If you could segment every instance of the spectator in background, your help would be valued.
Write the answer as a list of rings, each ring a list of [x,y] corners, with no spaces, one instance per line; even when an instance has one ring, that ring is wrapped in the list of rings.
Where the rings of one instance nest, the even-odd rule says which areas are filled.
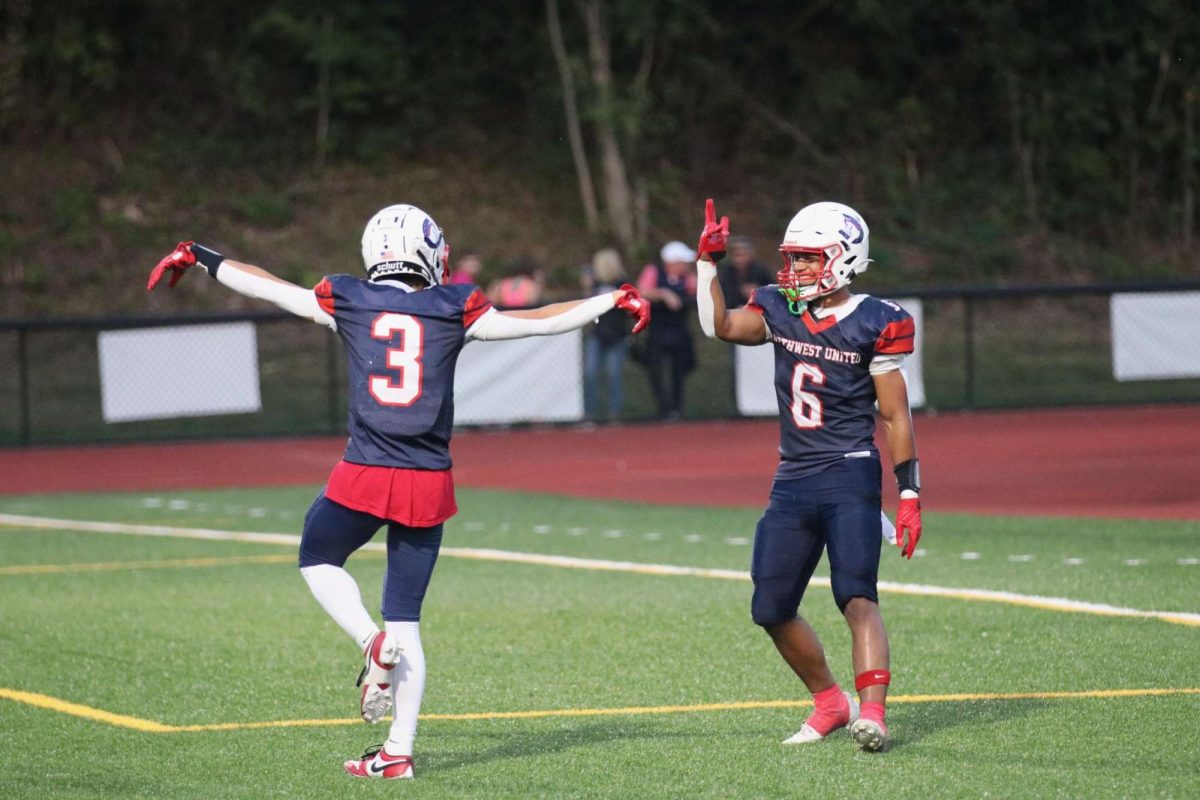
[[[447,285],[472,284],[480,284],[479,276],[482,270],[482,262],[480,256],[476,253],[467,251],[457,259],[447,281]]]
[[[765,265],[755,259],[755,251],[751,240],[745,236],[731,236],[728,243],[729,255],[724,267],[718,271],[718,279],[727,309],[740,308],[748,303],[755,289],[771,284],[775,277]]]
[[[509,308],[518,308],[534,306],[541,302],[545,281],[544,273],[531,258],[522,258],[513,263],[508,276],[490,283],[487,293],[488,300],[497,306]]]
[[[623,403],[622,370],[628,353],[627,328],[615,315],[603,315],[588,329],[584,342],[584,395],[586,420],[594,421],[600,420],[600,401],[599,392],[601,372],[606,376],[607,421],[618,420],[621,414]],[[596,252],[591,261],[581,268],[581,283],[587,292],[615,291],[627,281],[621,258],[616,250],[609,248]]]
[[[652,304],[653,322],[650,326],[646,343],[645,363],[657,405],[659,418],[665,420],[682,419],[684,379],[695,366],[695,356],[687,305],[695,299],[697,281],[693,266],[697,253],[680,241],[671,241],[660,252],[662,266],[646,265],[638,279],[638,289]]]

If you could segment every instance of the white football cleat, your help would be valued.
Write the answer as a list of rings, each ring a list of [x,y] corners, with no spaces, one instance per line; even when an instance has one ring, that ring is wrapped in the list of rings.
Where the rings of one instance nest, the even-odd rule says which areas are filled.
[[[824,740],[828,735],[822,735],[806,721],[797,733],[782,742],[785,744],[801,744]],[[859,704],[849,692],[843,691],[843,695],[847,701],[849,709],[848,722],[839,729],[849,728],[859,720]]]
[[[375,723],[384,717],[392,707],[392,695],[390,689],[394,668],[400,658],[402,649],[396,639],[385,632],[381,631],[375,634],[364,649],[364,666],[358,678],[356,685],[361,687],[360,713],[364,722]]]
[[[393,756],[387,753],[382,746],[376,746],[368,749],[360,759],[348,760],[344,762],[344,769],[351,775],[357,777],[389,779],[410,779],[414,777],[412,757],[407,755]]]
[[[885,724],[868,719],[860,719],[850,725],[850,733],[861,749],[866,752],[884,752],[890,747],[890,737]]]

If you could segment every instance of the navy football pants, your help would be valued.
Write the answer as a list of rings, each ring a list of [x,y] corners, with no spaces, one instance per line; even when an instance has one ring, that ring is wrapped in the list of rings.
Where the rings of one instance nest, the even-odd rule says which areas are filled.
[[[876,458],[849,458],[816,475],[792,480],[777,480],[772,487],[769,503],[756,529],[751,571],[754,587],[751,618],[757,625],[770,626],[793,619],[823,550],[828,550],[833,593],[839,609],[843,611],[852,598],[861,597],[877,602],[877,579],[881,545],[881,465]]]
[[[368,542],[383,524],[388,526],[387,545],[387,569],[384,580],[381,610],[384,621],[419,621],[422,605],[438,555],[443,531],[443,524],[425,528],[410,527],[346,507],[326,498],[322,490],[314,501],[306,515],[300,547],[299,564],[301,568],[322,564],[342,567],[350,555]]]

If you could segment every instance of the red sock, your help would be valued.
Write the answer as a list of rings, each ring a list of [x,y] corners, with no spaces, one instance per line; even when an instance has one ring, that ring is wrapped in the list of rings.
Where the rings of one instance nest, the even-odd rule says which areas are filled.
[[[835,683],[832,687],[814,694],[814,711],[805,722],[824,737],[834,730],[845,726],[849,720],[849,705],[839,686]]]
[[[855,685],[860,694],[866,688],[877,685],[889,686],[891,677],[890,671],[877,669],[866,671],[856,676]],[[860,719],[867,719],[883,725],[885,716],[885,705],[881,702],[861,702],[860,707]]]
[[[872,702],[863,702],[860,707],[860,719],[867,719],[876,722],[880,724],[884,724],[885,714],[885,707],[884,703]]]

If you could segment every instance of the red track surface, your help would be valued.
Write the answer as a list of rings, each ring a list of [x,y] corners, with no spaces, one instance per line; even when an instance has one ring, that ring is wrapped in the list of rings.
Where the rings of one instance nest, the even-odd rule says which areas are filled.
[[[1200,406],[1183,406],[961,414],[917,417],[916,423],[927,510],[983,513],[1175,519],[1200,519]],[[757,507],[764,504],[776,461],[778,434],[776,421],[740,421],[604,428],[590,431],[565,429],[458,433],[453,448],[458,486],[558,493],[572,496],[663,503]],[[316,484],[324,481],[345,444],[341,437],[170,445],[135,445],[0,451],[0,494],[76,491],[157,491],[188,488]],[[889,507],[893,502],[891,480],[885,480]]]

